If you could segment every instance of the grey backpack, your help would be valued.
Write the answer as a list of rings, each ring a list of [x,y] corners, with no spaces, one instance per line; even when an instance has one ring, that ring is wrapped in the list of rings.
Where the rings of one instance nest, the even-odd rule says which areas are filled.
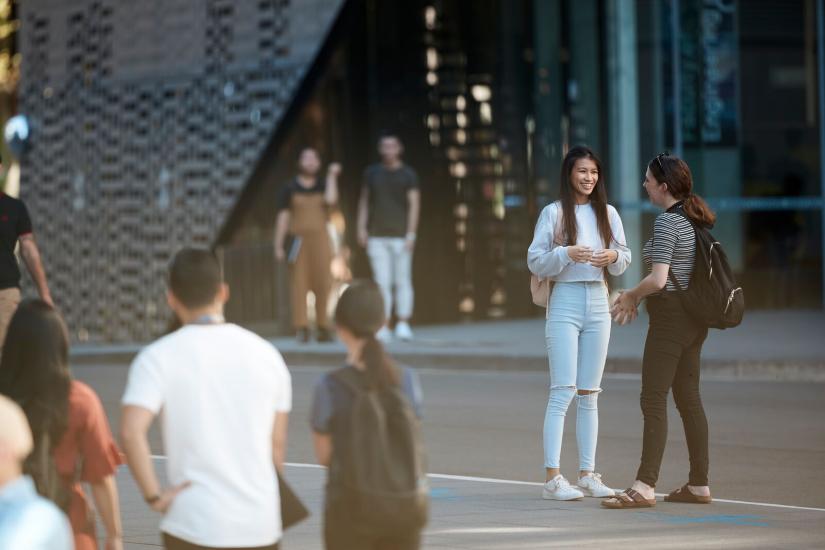
[[[426,475],[424,453],[420,435],[419,422],[407,398],[399,386],[385,389],[368,388],[358,371],[348,368],[336,372],[333,376],[353,392],[354,397],[349,417],[351,442],[348,455],[339,457],[342,468],[343,493],[347,496],[349,513],[358,530],[372,535],[390,535],[421,528],[426,525],[429,506],[429,487]]]

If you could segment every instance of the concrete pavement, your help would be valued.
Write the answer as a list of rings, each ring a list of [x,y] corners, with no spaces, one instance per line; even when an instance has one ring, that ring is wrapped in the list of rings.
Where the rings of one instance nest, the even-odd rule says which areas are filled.
[[[660,504],[654,509],[641,511],[602,511],[595,500],[562,504],[541,500],[541,427],[547,396],[547,374],[535,372],[449,371],[421,369],[425,405],[424,428],[431,472],[455,477],[432,477],[433,518],[425,537],[425,548],[446,549],[488,548],[493,549],[605,547],[615,544],[644,548],[825,548],[825,444],[823,384],[711,380],[703,382],[703,395],[711,425],[711,487],[718,502],[707,506]],[[641,416],[638,407],[639,377],[616,374],[605,378],[600,399],[601,421],[598,468],[607,483],[620,489],[632,481],[640,452]],[[289,440],[289,479],[314,512],[312,518],[287,534],[285,549],[321,549],[320,528],[324,471],[314,466],[308,420],[311,387],[326,368],[293,368],[294,401]],[[125,471],[119,475],[128,548],[144,548],[157,544],[157,518],[147,510]],[[75,366],[75,374],[98,390],[115,428],[119,414],[118,401],[127,374],[126,364]],[[665,492],[684,483],[687,471],[687,452],[678,416],[671,406],[671,430],[658,490]],[[575,411],[570,409],[561,464],[568,478],[576,475]],[[153,452],[163,454],[158,432],[152,431]]]
[[[740,327],[723,331],[711,330],[703,351],[703,368],[706,374],[717,377],[753,380],[825,381],[825,313],[817,311],[748,312]],[[416,340],[410,343],[393,342],[387,347],[398,361],[412,366],[478,370],[524,370],[547,371],[547,362],[544,344],[544,323],[542,318],[416,327]],[[644,314],[632,324],[625,326],[613,325],[606,372],[639,373],[648,321]],[[340,344],[298,344],[291,338],[273,338],[272,342],[284,355],[290,365],[336,365],[344,352]],[[128,362],[141,347],[137,344],[127,345],[75,345],[72,350],[73,363],[78,364]]]
[[[730,549],[821,548],[825,541],[825,510],[803,510],[720,502],[705,506],[669,504],[661,502],[651,509],[623,511],[603,510],[596,499],[565,503],[541,500],[537,495],[541,484],[530,485],[499,480],[457,479],[434,474],[431,478],[431,520],[424,534],[422,547],[429,550],[590,548],[624,547],[657,550],[663,548],[688,550],[726,548]],[[305,465],[291,465],[286,467],[286,477],[311,510],[310,518],[287,532],[282,544],[284,550],[319,550],[323,548],[322,534],[323,492],[325,470]],[[161,541],[156,528],[158,518],[137,497],[137,490],[126,469],[122,468],[118,474],[118,484],[123,497],[125,548],[134,550],[158,547]],[[164,460],[156,460],[157,467],[162,469]]]

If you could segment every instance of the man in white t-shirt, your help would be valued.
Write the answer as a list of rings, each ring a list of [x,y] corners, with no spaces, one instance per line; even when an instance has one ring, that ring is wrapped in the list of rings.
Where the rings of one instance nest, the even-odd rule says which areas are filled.
[[[288,414],[291,408],[291,377],[281,356],[271,344],[239,326],[224,322],[222,312],[229,293],[216,256],[207,250],[185,249],[176,255],[170,267],[168,303],[184,326],[145,348],[133,362],[123,400],[121,434],[130,469],[148,505],[164,515],[160,525],[166,549],[235,548],[277,549],[282,533],[276,466],[280,469],[284,461]],[[160,412],[169,488],[160,488],[146,435],[153,420]]]

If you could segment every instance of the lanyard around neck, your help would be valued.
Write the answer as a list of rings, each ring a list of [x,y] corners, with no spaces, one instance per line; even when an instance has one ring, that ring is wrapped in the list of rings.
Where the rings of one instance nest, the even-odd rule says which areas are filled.
[[[221,324],[225,323],[225,319],[223,315],[219,314],[206,314],[200,316],[189,323],[195,325],[206,325]]]

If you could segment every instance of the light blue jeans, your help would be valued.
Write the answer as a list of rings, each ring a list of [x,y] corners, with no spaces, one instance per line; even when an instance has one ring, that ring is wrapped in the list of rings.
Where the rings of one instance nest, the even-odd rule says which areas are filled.
[[[560,468],[560,457],[566,411],[573,399],[577,398],[576,433],[579,457],[579,470],[595,471],[595,458],[598,434],[598,396],[601,391],[601,382],[605,364],[611,328],[607,290],[604,282],[558,282],[553,288],[545,331],[546,343],[550,366],[550,394],[545,416],[543,435],[545,468]],[[590,394],[578,395],[576,390],[591,390]]]

